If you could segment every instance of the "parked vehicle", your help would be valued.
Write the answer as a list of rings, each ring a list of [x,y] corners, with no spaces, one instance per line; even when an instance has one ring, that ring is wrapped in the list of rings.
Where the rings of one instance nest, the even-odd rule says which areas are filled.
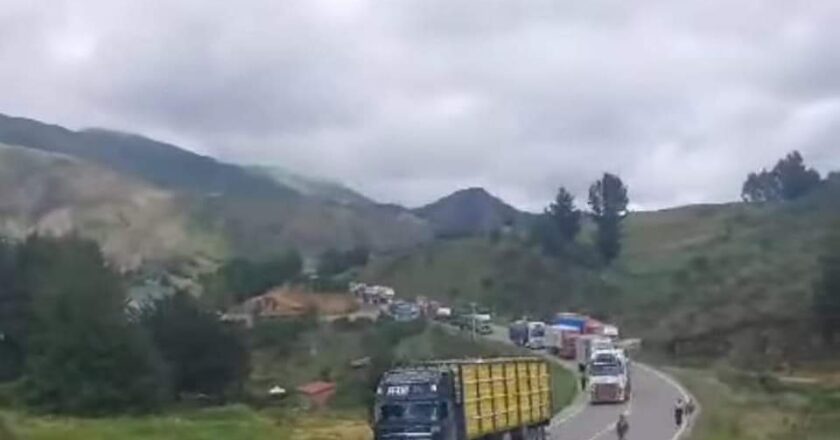
[[[582,335],[576,331],[566,330],[561,331],[562,342],[559,348],[558,355],[562,358],[569,360],[574,360],[577,356],[577,347],[578,343],[577,341]]]
[[[493,331],[491,318],[489,314],[485,313],[478,313],[474,314],[462,314],[457,316],[453,321],[456,326],[462,330],[467,331],[472,331],[474,325],[476,333],[483,335],[491,334]]]
[[[583,334],[585,330],[586,323],[589,318],[583,315],[572,313],[558,313],[549,324],[561,328],[561,329]]]
[[[599,352],[587,366],[590,402],[592,403],[625,402],[630,398],[631,390],[631,383],[626,362],[616,355],[605,352]]]
[[[396,321],[407,322],[416,320],[421,317],[421,311],[419,306],[414,303],[403,301],[398,301],[388,305],[388,315]]]
[[[615,341],[619,339],[620,335],[618,327],[613,325],[605,325],[602,330],[602,335],[611,339]]]
[[[546,327],[545,343],[545,347],[548,352],[556,356],[560,356],[563,349],[566,338],[563,328],[559,326],[551,325]]]
[[[509,339],[514,345],[521,346],[525,346],[528,340],[528,325],[527,321],[523,320],[518,320],[510,324],[508,328],[508,333]]]
[[[584,334],[577,337],[575,341],[576,345],[575,356],[576,361],[581,365],[585,365],[590,362],[593,352],[593,346],[612,348],[612,343],[607,339],[599,335]]]
[[[439,307],[435,310],[434,319],[441,321],[446,321],[452,319],[452,309],[448,307]]]
[[[513,358],[439,361],[392,370],[383,374],[376,391],[372,426],[375,440],[419,439],[434,440],[468,440],[482,438],[509,436],[516,438],[545,438],[545,428],[551,419],[551,403],[549,370],[546,361],[538,358],[521,357]]]
[[[531,349],[542,349],[545,347],[546,327],[545,323],[537,321],[532,321],[527,323],[527,341],[525,346]]]

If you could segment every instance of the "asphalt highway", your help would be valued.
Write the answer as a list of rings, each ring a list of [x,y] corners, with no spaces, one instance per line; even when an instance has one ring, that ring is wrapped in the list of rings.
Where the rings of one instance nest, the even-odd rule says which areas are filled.
[[[673,415],[674,404],[679,397],[684,399],[688,396],[683,388],[675,381],[661,372],[649,366],[633,361],[630,368],[631,373],[632,393],[628,403],[591,405],[584,395],[580,394],[574,403],[556,416],[552,421],[549,430],[549,438],[553,440],[601,440],[618,438],[614,428],[619,415],[623,412],[628,413],[630,428],[626,440],[678,440],[686,427],[676,427]],[[507,330],[501,327],[495,327],[493,333],[484,337],[508,343]],[[576,366],[545,353],[534,352],[573,370]]]

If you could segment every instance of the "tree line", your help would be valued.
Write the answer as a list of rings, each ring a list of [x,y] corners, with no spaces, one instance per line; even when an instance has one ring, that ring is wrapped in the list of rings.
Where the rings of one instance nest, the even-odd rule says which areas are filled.
[[[90,415],[120,412],[139,412],[152,411],[191,394],[219,400],[238,393],[250,367],[247,342],[238,328],[226,324],[189,294],[181,292],[142,306],[130,306],[122,277],[106,263],[96,243],[74,236],[59,238],[33,236],[20,243],[0,242],[0,379],[17,381],[16,389],[22,400],[33,408],[49,412]]]
[[[585,212],[576,206],[574,196],[564,187],[560,187],[556,196],[537,221],[532,235],[548,254],[560,255],[569,251],[581,230],[582,221],[588,216],[596,226],[595,244],[600,256],[605,263],[609,263],[619,255],[621,250],[622,222],[628,213],[627,206],[629,202],[627,187],[618,176],[606,172],[600,179],[590,185],[588,195],[588,203],[589,211]],[[746,203],[775,202],[798,199],[819,187],[823,180],[816,170],[806,165],[802,156],[798,151],[793,151],[778,161],[772,169],[749,173],[741,188],[741,196]]]
[[[750,172],[742,186],[741,195],[744,202],[773,202],[797,199],[807,194],[820,185],[822,179],[819,173],[814,169],[806,166],[802,155],[797,151],[793,151],[778,161],[771,170],[763,169],[757,172]]]
[[[589,211],[585,212],[576,206],[574,196],[564,187],[560,187],[554,200],[544,211],[538,220],[532,235],[546,252],[553,255],[561,255],[568,252],[576,243],[576,239],[581,230],[583,219],[588,216],[596,226],[595,245],[602,260],[608,264],[618,256],[621,250],[622,224],[628,213],[629,196],[627,187],[617,175],[606,173],[589,187],[588,198]]]

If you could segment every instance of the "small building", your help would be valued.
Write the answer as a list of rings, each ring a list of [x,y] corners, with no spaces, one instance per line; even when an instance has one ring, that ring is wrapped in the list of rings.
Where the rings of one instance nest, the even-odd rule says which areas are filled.
[[[316,381],[299,386],[297,390],[304,399],[304,404],[307,409],[321,409],[325,408],[336,392],[336,384],[331,382]]]

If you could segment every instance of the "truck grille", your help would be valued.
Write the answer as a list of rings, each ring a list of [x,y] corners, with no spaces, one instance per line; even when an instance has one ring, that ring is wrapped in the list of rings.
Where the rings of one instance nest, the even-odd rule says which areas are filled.
[[[618,401],[621,396],[620,389],[619,385],[615,384],[596,384],[594,387],[593,394],[594,400],[599,401]]]

